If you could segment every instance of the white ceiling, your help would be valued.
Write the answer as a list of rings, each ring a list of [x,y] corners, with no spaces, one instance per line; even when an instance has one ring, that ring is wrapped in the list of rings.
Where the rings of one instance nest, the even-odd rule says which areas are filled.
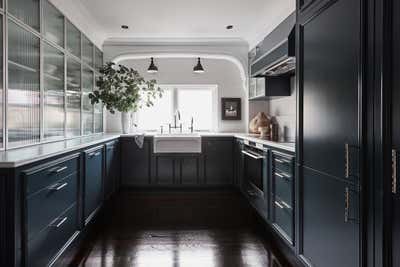
[[[295,0],[168,0],[153,0],[149,1],[129,0],[72,0],[68,1],[62,0],[52,0],[63,11],[73,9],[68,5],[75,5],[84,14],[84,19],[88,20],[87,24],[96,24],[97,34],[104,39],[137,38],[239,38],[245,40],[252,47],[257,43],[295,9]],[[129,30],[121,30],[122,23],[130,26]],[[225,28],[229,24],[234,25],[234,29],[230,31]]]

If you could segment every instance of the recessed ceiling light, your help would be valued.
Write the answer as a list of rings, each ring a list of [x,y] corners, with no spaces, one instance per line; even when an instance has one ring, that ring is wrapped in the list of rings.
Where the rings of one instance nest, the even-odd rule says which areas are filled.
[[[225,27],[227,28],[226,29],[230,30],[233,29],[234,26],[233,25],[229,25]]]
[[[121,28],[124,29],[129,29],[129,26],[127,25],[121,25]]]

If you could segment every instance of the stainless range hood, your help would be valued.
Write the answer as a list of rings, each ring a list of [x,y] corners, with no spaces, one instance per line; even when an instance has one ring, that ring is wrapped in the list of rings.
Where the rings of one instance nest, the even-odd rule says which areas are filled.
[[[268,35],[256,48],[253,52],[253,56],[251,59],[251,77],[273,76],[288,75],[294,74],[296,65],[295,52],[295,14],[293,13]]]

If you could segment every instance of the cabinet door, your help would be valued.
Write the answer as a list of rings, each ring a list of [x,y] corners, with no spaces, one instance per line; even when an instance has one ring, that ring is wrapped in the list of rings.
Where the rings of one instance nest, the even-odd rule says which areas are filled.
[[[349,144],[349,157],[356,162],[358,153],[359,115],[359,64],[361,52],[360,39],[360,0],[340,0],[331,2],[330,6],[323,10],[304,25],[301,25],[303,59],[300,64],[303,69],[303,77],[300,77],[300,83],[303,83],[304,103],[303,131],[304,135],[304,165],[313,169],[338,177],[345,177],[345,145]],[[355,169],[350,175],[356,175]]]
[[[105,187],[104,191],[105,197],[107,200],[116,190],[118,185],[119,179],[119,156],[118,143],[119,142],[116,141],[106,144],[106,155],[105,176],[104,187]]]
[[[205,139],[203,143],[204,163],[205,183],[209,185],[231,185],[233,181],[233,138],[217,138],[215,139]]]
[[[305,168],[303,191],[304,195],[303,204],[303,255],[311,262],[312,266],[335,267],[354,267],[359,266],[359,197],[357,190],[343,181],[330,177],[321,174]]]
[[[241,187],[242,183],[243,175],[243,156],[242,152],[243,148],[243,141],[238,139],[235,139],[234,158],[234,175],[235,179],[234,182],[235,186],[240,187]]]
[[[185,156],[187,157],[183,157],[178,161],[180,162],[179,166],[180,170],[179,169],[180,175],[180,184],[185,185],[195,185],[200,183],[199,166],[199,157],[195,156]]]
[[[89,218],[92,214],[100,205],[102,201],[103,177],[103,147],[99,147],[99,148],[85,152],[85,178],[84,201],[84,213],[85,211],[84,217],[87,223]]]
[[[134,138],[123,138],[121,141],[121,162],[124,164],[121,164],[121,178],[122,186],[139,186],[150,185],[151,179],[151,155],[152,143],[151,138],[145,138],[143,148],[139,148],[133,139]]]
[[[174,184],[175,178],[175,163],[176,159],[174,157],[170,156],[156,156],[155,159],[155,181],[157,185],[170,185]]]

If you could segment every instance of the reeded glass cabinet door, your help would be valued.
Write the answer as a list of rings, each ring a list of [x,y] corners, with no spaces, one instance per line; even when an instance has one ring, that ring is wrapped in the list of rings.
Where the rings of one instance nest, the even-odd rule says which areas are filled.
[[[81,131],[81,97],[80,93],[78,93],[68,92],[66,97],[67,101],[66,106],[67,106],[66,121],[66,134],[68,137],[79,136]]]
[[[83,82],[82,80],[83,84],[82,90],[83,89],[82,99],[83,103],[82,108],[83,134],[85,135],[92,134],[93,132],[93,110],[94,112],[93,106],[90,101],[89,95],[93,90],[94,76],[93,71],[87,68],[84,68],[83,73],[83,78],[82,76]]]
[[[9,21],[8,34],[8,43],[9,47],[8,52],[8,110],[7,114],[8,132],[8,142],[10,147],[25,145],[39,142],[40,138],[40,103],[39,99],[40,91],[40,80],[39,76],[40,62],[39,56],[40,46],[39,38],[21,28],[11,21]]]
[[[95,51],[95,67],[96,71],[98,71],[99,72],[101,67],[103,66],[103,54],[101,50],[99,50],[96,46]]]
[[[80,58],[81,56],[81,34],[80,32],[71,22],[67,21],[66,24],[66,28],[67,34],[66,39],[67,37],[67,50],[74,55]]]
[[[44,96],[44,137],[46,140],[53,139],[59,139],[64,137],[64,124],[65,118],[64,114],[65,110],[64,89],[64,54],[55,48],[47,44],[44,44],[43,66]]]
[[[82,61],[91,66],[93,66],[94,58],[93,60],[94,52],[94,46],[87,37],[83,36],[82,39]]]
[[[67,63],[67,90],[69,91],[80,92],[81,90],[81,64],[70,58],[68,58]]]
[[[95,133],[99,133],[103,132],[103,104],[101,103],[99,103],[94,105],[94,131]],[[100,76],[96,75],[96,82],[98,79],[99,77]],[[96,85],[95,83],[95,87],[97,87]]]
[[[44,15],[43,16],[44,26],[43,33],[46,38],[47,39],[53,42],[62,47],[64,47],[64,16],[50,3],[46,0],[44,0],[43,3],[43,11]]]
[[[33,28],[38,31],[40,31],[40,0],[8,0],[8,12],[25,23]]]

